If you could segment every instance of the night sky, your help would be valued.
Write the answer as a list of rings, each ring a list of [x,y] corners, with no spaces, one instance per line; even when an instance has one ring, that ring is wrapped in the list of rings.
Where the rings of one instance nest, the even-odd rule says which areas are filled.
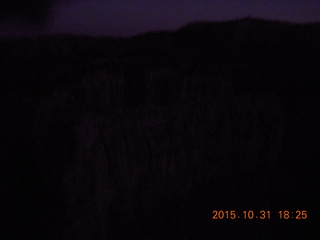
[[[164,30],[173,30],[193,21],[220,21],[240,18],[249,16],[268,19],[302,23],[309,22],[320,21],[320,0],[314,0],[206,0],[43,0],[40,5],[37,0],[5,0],[0,2],[0,32],[2,35],[7,34],[37,34],[59,32],[77,34],[124,36],[128,36],[149,31]]]

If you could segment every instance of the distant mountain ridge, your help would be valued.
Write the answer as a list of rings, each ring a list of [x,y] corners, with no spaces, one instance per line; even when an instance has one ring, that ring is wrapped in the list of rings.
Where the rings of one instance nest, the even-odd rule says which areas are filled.
[[[274,30],[296,27],[320,27],[320,22],[300,23],[296,23],[279,20],[269,20],[260,18],[247,17],[243,18],[221,21],[196,21],[190,22],[183,26],[175,30],[169,31],[152,31],[145,33],[136,35],[136,36],[153,35],[157,35],[174,33],[179,32],[194,32],[209,31],[221,30],[225,28],[229,28],[230,29],[245,26],[252,29],[255,28],[274,28]],[[131,38],[133,37],[128,37]]]
[[[191,22],[187,24],[181,28],[179,29],[195,29],[203,27],[211,27],[219,25],[223,25],[232,24],[236,25],[241,24],[262,25],[267,25],[265,24],[272,25],[277,25],[275,24],[282,25],[303,25],[301,24],[292,23],[278,20],[268,20],[260,18],[245,17],[245,18],[236,19],[224,21],[199,21]]]
[[[50,79],[53,85],[59,85],[57,79],[63,79],[57,76],[70,76],[74,78],[84,69],[90,69],[109,64],[117,64],[121,62],[140,64],[147,68],[158,68],[183,65],[191,71],[211,72],[219,69],[224,72],[225,66],[229,64],[233,66],[237,63],[249,66],[252,62],[261,64],[262,68],[268,68],[266,64],[276,64],[280,66],[285,60],[288,64],[299,66],[302,59],[307,60],[311,65],[315,64],[320,53],[320,23],[298,24],[276,21],[272,21],[254,18],[243,18],[221,22],[194,22],[174,31],[163,31],[151,32],[127,38],[98,37],[66,35],[47,35],[30,38],[24,37],[0,38],[0,61],[2,62],[3,80],[4,89],[17,81],[24,85],[24,79],[34,80],[39,79]],[[29,82],[26,87],[30,87]]]
[[[192,22],[174,31],[160,31],[147,33],[128,38],[129,46],[131,40],[135,44],[134,48],[139,48],[141,43],[142,49],[154,44],[162,48],[162,52],[175,50],[179,48],[192,48],[196,51],[212,50],[212,45],[221,46],[231,44],[234,46],[238,44],[257,45],[261,46],[267,44],[267,45],[296,44],[306,44],[317,45],[320,40],[320,23],[311,23],[301,24],[272,20],[267,20],[247,17],[247,18],[219,22],[201,21]]]
[[[269,38],[269,39],[282,37],[280,35],[285,35],[290,33],[299,35],[299,31],[313,32],[315,31],[319,33],[320,31],[320,23],[309,23],[303,24],[293,23],[275,20],[268,20],[248,17],[246,18],[220,22],[211,22],[207,21],[193,22],[186,25],[176,31],[177,33],[186,34],[209,34],[226,34],[233,35],[237,39],[245,39],[244,35],[248,37],[253,38],[259,36],[258,40],[261,38]]]

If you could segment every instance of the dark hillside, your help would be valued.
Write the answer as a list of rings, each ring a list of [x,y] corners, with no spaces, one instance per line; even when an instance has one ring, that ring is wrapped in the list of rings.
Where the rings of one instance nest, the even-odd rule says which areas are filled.
[[[320,24],[300,25],[247,18],[238,20],[218,23],[204,22],[192,23],[176,31],[148,33],[125,39],[59,35],[30,38],[0,38],[1,125],[1,213],[0,222],[5,228],[2,239],[122,239],[134,238],[149,239],[312,239],[319,219],[319,121],[320,31]],[[213,210],[236,211],[239,219],[212,220]],[[259,218],[261,210],[271,211],[271,219],[243,219],[245,211],[253,210]],[[279,211],[291,211],[290,220],[279,219]],[[294,219],[301,210],[307,210],[308,219]]]

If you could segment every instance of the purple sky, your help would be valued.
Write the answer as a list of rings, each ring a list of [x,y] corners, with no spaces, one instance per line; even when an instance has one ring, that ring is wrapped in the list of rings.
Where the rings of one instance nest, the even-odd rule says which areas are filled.
[[[311,22],[316,21],[320,22],[320,0],[210,0],[59,0],[57,4],[51,4],[45,27],[42,26],[42,32],[64,32],[76,34],[128,36],[149,31],[160,30],[171,30],[176,29],[190,22],[199,20],[220,21],[250,16],[268,19],[274,19],[283,20],[291,22]],[[2,26],[0,26],[0,31],[5,32],[24,31],[28,32],[32,28],[34,32],[40,31],[38,27],[20,28],[16,22],[6,20],[2,22]]]

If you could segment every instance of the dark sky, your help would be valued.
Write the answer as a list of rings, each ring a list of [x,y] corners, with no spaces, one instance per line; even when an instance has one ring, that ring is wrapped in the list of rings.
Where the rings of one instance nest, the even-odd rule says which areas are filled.
[[[320,22],[320,0],[201,0],[41,0],[2,0],[0,3],[0,34],[22,34],[56,32],[64,32],[76,34],[128,36],[149,31],[160,30],[173,30],[193,21],[205,20],[216,21],[226,20],[250,16],[268,19],[274,19],[292,22]]]

